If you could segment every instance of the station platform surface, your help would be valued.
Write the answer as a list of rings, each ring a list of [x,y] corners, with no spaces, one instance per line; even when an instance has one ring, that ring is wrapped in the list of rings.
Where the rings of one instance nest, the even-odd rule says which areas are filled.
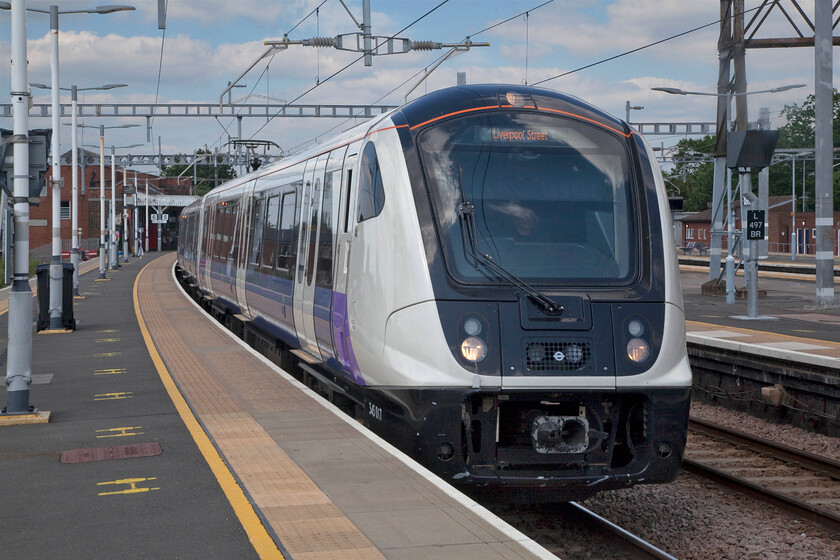
[[[82,298],[74,301],[75,333],[34,335],[30,403],[51,415],[49,424],[0,426],[0,491],[4,558],[289,558],[312,559],[377,558],[416,559],[424,558],[495,559],[553,558],[550,553],[377,438],[209,320],[178,288],[171,273],[175,255],[145,255],[98,279],[95,267],[79,279]],[[7,308],[0,303],[0,329],[6,334]]]
[[[687,341],[692,342],[830,367],[840,368],[840,307],[822,308],[816,303],[816,281],[814,273],[787,273],[759,271],[759,287],[767,293],[758,299],[756,317],[748,317],[747,300],[737,300],[732,304],[727,304],[724,296],[702,295],[701,286],[709,280],[708,257],[701,259],[694,257],[689,265],[681,265],[681,281],[686,318]],[[789,255],[771,254],[768,261],[780,264],[792,263]],[[800,255],[794,264],[814,267],[814,256]],[[736,288],[745,287],[744,276],[740,272],[736,279]],[[837,290],[837,304],[840,305],[840,289]]]

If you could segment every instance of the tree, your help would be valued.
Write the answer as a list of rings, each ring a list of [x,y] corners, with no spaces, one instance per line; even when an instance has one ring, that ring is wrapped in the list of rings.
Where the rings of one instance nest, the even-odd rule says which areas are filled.
[[[684,210],[696,212],[706,210],[712,199],[713,165],[711,158],[714,148],[714,137],[707,136],[700,139],[682,139],[677,145],[674,154],[675,165],[665,176],[669,194],[679,193],[684,199]],[[781,127],[777,150],[790,149],[813,149],[815,144],[815,96],[810,94],[801,105],[795,104],[785,106],[781,114],[787,123]],[[814,160],[804,161],[800,156],[796,161],[795,185],[799,202],[796,207],[801,208],[802,186],[803,176],[805,185],[804,192],[806,210],[814,210]],[[771,164],[769,192],[770,196],[791,196],[792,164],[788,161]],[[840,147],[840,92],[833,90],[833,141],[835,147]],[[834,208],[840,211],[840,168],[836,168],[833,176],[834,194]],[[737,183],[737,176],[732,179]]]
[[[225,164],[220,164],[214,165],[213,157],[201,157],[202,154],[211,154],[210,150],[200,149],[195,153],[199,158],[193,170],[192,164],[178,164],[162,167],[162,176],[167,177],[176,177],[185,172],[189,168],[185,174],[191,178],[194,176],[198,179],[195,188],[195,194],[200,196],[205,194],[223,182],[235,178],[236,174],[232,166]]]
[[[673,157],[675,165],[664,177],[669,195],[678,195],[684,198],[684,210],[690,212],[697,212],[705,210],[712,198],[713,165],[708,156],[714,152],[714,137],[707,136],[700,139],[683,139],[678,142]]]
[[[781,114],[787,122],[779,130],[780,134],[777,149],[813,149],[815,145],[815,97],[812,93],[802,104],[786,105]],[[806,161],[797,159],[796,182],[797,197],[805,196],[805,210],[814,210],[814,190],[813,159]],[[791,187],[792,165],[788,161],[771,166],[770,171],[770,195],[791,195]],[[833,145],[840,148],[840,93],[835,89],[833,93]],[[834,209],[840,211],[840,172],[835,171],[833,175]],[[802,186],[804,176],[804,191]]]

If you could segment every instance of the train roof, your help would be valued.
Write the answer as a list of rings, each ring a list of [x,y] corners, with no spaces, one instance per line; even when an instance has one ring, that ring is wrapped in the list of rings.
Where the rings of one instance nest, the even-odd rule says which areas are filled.
[[[468,109],[499,108],[516,108],[545,110],[573,117],[581,118],[625,135],[631,131],[622,120],[574,96],[548,89],[530,86],[503,84],[479,84],[446,88],[432,92],[409,103],[396,110],[402,114],[410,127],[415,127],[461,113]]]
[[[289,155],[278,161],[230,181],[210,191],[207,195],[217,195],[237,187],[249,181],[269,174],[319,154],[333,150],[337,147],[363,138],[370,130],[389,117],[397,118],[413,128],[453,116],[470,109],[496,108],[516,108],[544,110],[588,121],[627,136],[630,131],[628,125],[618,118],[574,96],[548,89],[530,86],[507,84],[477,84],[449,87],[429,93],[398,108],[387,112],[335,135],[323,142]]]

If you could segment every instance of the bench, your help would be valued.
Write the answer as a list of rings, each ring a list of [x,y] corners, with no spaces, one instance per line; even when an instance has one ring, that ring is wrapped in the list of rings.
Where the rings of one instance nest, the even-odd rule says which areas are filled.
[[[705,255],[708,253],[708,249],[700,242],[691,242],[679,248],[685,254],[690,254],[695,251],[700,255]]]

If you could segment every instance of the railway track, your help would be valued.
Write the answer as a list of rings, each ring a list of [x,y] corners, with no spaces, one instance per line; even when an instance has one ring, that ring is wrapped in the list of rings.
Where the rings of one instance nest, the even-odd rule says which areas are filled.
[[[702,476],[790,512],[797,516],[820,525],[832,533],[840,534],[840,463],[765,439],[692,418],[689,424],[689,437],[683,464],[684,470]]]
[[[676,560],[676,558],[576,502],[555,503],[557,504],[520,505],[484,504],[497,515],[545,548],[564,560],[582,560],[590,558],[625,560]]]

